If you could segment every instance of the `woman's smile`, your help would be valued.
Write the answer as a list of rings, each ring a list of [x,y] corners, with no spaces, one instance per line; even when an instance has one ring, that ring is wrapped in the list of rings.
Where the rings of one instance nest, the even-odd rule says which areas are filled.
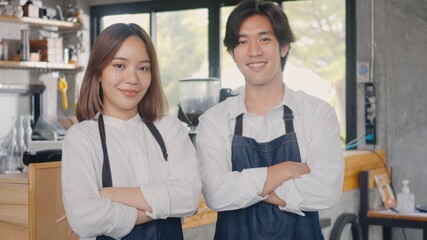
[[[123,93],[123,94],[127,96],[132,97],[136,96],[139,92],[139,90],[138,89],[134,89],[126,88],[128,89],[123,88],[119,88],[118,90]]]

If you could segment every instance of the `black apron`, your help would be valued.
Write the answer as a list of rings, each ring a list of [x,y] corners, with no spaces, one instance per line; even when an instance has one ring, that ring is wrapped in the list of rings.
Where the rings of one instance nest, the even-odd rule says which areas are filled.
[[[218,212],[218,219],[216,225],[215,240],[261,240],[317,240],[324,239],[321,230],[318,212],[304,212],[306,216],[301,216],[296,214],[280,210],[278,206],[261,201],[246,208],[228,211]],[[269,142],[263,143],[259,143],[254,139],[242,136],[243,126],[243,113],[236,118],[235,130],[232,142],[232,171],[241,171],[245,169],[252,168],[266,167],[287,161],[301,162],[299,147],[293,125],[293,111],[284,104],[284,112],[283,116],[286,132],[285,134]]]
[[[171,239],[182,240],[183,236],[182,226],[180,218],[169,218],[165,219],[159,219],[153,220],[147,223],[136,225],[129,234],[122,238],[124,240],[171,240]],[[98,124],[102,146],[103,154],[102,182],[104,187],[112,187],[113,185],[108,153],[106,143],[105,128],[102,114],[98,116]],[[167,151],[163,140],[158,130],[152,122],[145,122],[148,128],[160,146],[165,160],[167,161]],[[114,238],[103,235],[96,238],[98,240],[110,240]]]

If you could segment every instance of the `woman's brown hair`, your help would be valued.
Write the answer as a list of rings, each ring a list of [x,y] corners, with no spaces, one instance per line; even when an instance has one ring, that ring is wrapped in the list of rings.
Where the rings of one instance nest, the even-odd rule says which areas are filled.
[[[104,68],[110,63],[122,44],[128,37],[135,36],[139,37],[145,44],[151,63],[151,83],[145,95],[138,105],[138,111],[144,122],[151,122],[157,120],[163,115],[166,107],[166,99],[162,87],[157,56],[151,39],[147,33],[139,26],[132,23],[128,24],[118,23],[110,26],[103,30],[96,39],[92,49],[82,83],[80,92],[80,96],[77,104],[76,113],[77,120],[80,122],[84,120],[94,119],[97,113],[103,111],[103,94],[100,82],[100,77]]]

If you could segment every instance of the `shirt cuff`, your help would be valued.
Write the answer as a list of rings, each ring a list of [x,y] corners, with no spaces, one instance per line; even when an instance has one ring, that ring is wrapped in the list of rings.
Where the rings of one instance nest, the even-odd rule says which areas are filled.
[[[264,200],[268,197],[261,197],[260,194],[261,194],[264,187],[267,176],[267,170],[267,167],[257,168],[246,169],[241,172],[249,178],[246,179],[250,179],[252,184],[256,187],[252,189],[256,190],[256,195],[258,196],[257,200],[262,201],[260,200]]]
[[[299,208],[299,206],[303,200],[302,196],[300,195],[295,186],[295,184],[293,179],[286,181],[280,186],[274,190],[274,191],[279,198],[286,202],[286,206],[285,207],[279,206],[280,210],[289,212],[297,214],[301,216],[305,216],[305,215]]]
[[[135,208],[124,205],[123,204],[115,203],[114,205],[116,209],[116,213],[117,213],[115,221],[113,227],[106,235],[111,237],[115,239],[119,239],[125,236],[130,233],[134,226],[137,218],[137,209]],[[126,219],[129,221],[124,221],[122,220]]]
[[[153,184],[144,184],[140,185],[140,189],[147,203],[151,208],[152,212],[146,211],[147,216],[153,219],[166,219],[169,215],[170,210],[169,197],[168,193],[167,188],[164,183],[155,183]]]

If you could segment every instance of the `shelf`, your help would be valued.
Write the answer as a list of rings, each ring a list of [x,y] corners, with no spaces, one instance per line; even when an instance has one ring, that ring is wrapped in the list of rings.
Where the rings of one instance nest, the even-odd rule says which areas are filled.
[[[38,18],[21,17],[5,16],[0,16],[0,22],[2,22],[24,24],[31,26],[44,27],[57,27],[58,29],[65,30],[76,30],[80,29],[80,24],[71,22],[55,20],[42,19]]]
[[[29,84],[31,85],[23,84],[0,84],[0,93],[17,94],[38,94],[42,93],[45,89],[45,87],[44,85],[36,84]]]
[[[73,64],[51,63],[47,62],[41,62],[21,61],[0,61],[0,68],[4,68],[23,69],[35,69],[64,70],[77,70],[81,68],[77,65]]]

